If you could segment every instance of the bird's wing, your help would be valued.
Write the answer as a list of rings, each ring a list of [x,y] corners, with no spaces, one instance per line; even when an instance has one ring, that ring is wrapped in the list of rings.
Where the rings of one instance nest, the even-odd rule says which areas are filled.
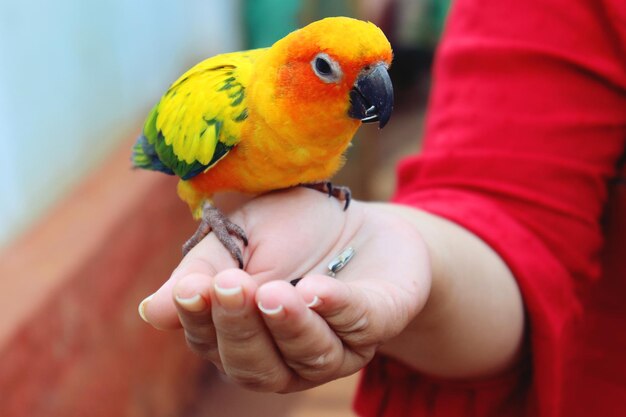
[[[246,104],[246,88],[249,84],[254,62],[263,50],[248,51],[219,55],[208,59],[198,64],[185,73],[174,83],[149,114],[142,134],[135,145],[133,155],[133,162],[136,167],[157,170],[176,175],[184,179],[188,179],[210,168],[228,153],[240,141],[243,122],[248,118],[248,108]]]

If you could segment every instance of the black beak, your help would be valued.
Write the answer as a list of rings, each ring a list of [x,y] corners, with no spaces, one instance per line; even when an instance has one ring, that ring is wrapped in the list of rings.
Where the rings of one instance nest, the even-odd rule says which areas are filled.
[[[386,67],[384,63],[380,63],[361,73],[358,77],[350,93],[350,99],[351,105],[348,111],[348,115],[352,118],[358,119],[364,123],[370,123],[379,122],[379,128],[383,128],[387,123],[391,115],[393,107],[393,87]]]

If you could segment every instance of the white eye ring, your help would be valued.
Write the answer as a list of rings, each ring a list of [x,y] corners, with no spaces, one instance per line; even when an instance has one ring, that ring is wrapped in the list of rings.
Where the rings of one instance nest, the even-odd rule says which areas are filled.
[[[343,75],[340,65],[327,54],[322,52],[316,55],[311,62],[311,66],[314,72],[323,82],[328,83],[336,83],[340,81]]]

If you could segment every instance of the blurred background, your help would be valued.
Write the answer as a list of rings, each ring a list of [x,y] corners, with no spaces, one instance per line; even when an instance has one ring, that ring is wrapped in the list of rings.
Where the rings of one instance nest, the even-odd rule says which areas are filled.
[[[136,0],[80,1],[0,0],[0,283],[0,416],[244,416],[248,415],[323,416],[350,416],[350,400],[356,376],[304,393],[282,396],[259,395],[240,391],[223,382],[211,368],[188,353],[181,334],[163,334],[142,323],[135,311],[138,303],[161,284],[179,259],[180,245],[195,227],[184,204],[175,197],[175,180],[160,174],[130,171],[130,147],[148,111],[173,80],[198,61],[221,52],[267,46],[293,30],[322,17],[344,15],[373,21],[385,31],[395,51],[391,72],[397,97],[391,122],[382,132],[373,126],[362,126],[349,152],[347,165],[333,181],[350,186],[357,198],[385,200],[393,193],[395,164],[403,155],[418,152],[434,52],[443,27],[450,0],[187,0],[183,2]]]

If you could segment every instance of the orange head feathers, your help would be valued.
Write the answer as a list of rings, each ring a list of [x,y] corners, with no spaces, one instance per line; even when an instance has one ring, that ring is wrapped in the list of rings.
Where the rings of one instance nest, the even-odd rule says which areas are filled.
[[[274,44],[256,65],[252,93],[259,104],[258,110],[271,125],[283,131],[289,137],[291,132],[300,136],[314,136],[316,141],[325,138],[352,136],[361,122],[379,122],[381,127],[389,120],[393,102],[393,92],[387,69],[391,63],[393,54],[389,41],[378,27],[372,23],[344,17],[333,17],[317,21],[288,35]]]

